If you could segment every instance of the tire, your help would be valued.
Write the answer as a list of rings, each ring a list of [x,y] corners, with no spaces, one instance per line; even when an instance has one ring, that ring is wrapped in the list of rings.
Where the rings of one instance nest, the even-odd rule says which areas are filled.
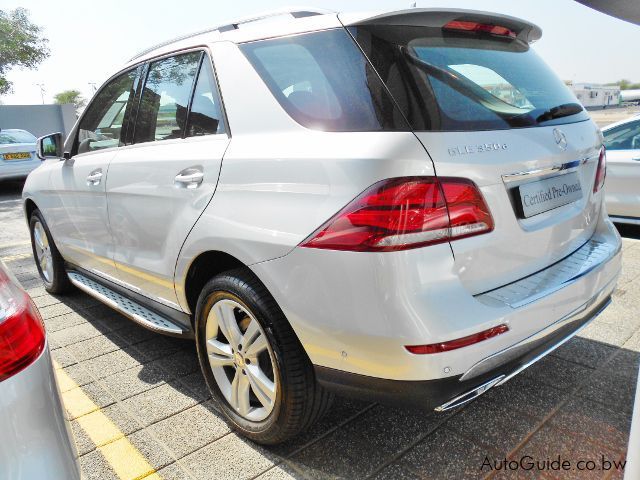
[[[311,362],[283,313],[262,283],[248,269],[236,269],[218,275],[208,282],[199,296],[196,312],[196,339],[199,361],[209,389],[232,427],[250,439],[261,444],[272,445],[284,442],[309,427],[327,411],[334,397],[316,382]]]
[[[72,287],[66,272],[63,259],[56,246],[46,223],[40,211],[37,209],[32,212],[29,223],[32,249],[35,262],[46,291],[53,294],[60,294],[68,292]]]

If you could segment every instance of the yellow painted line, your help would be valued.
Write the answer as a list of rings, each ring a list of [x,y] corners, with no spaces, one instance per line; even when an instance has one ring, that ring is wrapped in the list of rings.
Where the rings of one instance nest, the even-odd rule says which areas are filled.
[[[2,244],[0,245],[0,249],[8,248],[12,248],[20,246],[32,245],[30,241],[24,241],[22,242],[13,243],[7,244]]]
[[[72,419],[77,419],[78,423],[121,480],[161,480],[161,478],[145,458],[126,437],[122,431],[116,426],[56,362],[54,362],[55,372],[61,392],[64,405]]]
[[[33,255],[31,254],[33,253],[29,252],[27,253],[17,254],[10,256],[2,257],[3,262],[8,262],[21,259],[27,258]]]

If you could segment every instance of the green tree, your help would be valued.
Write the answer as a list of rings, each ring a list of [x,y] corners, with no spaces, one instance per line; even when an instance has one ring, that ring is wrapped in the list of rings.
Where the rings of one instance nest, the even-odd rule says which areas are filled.
[[[19,67],[33,69],[50,55],[47,46],[48,40],[41,35],[41,28],[30,22],[28,10],[19,7],[11,11],[0,10],[0,95],[10,93],[13,85],[7,80],[6,75],[12,68]]]
[[[54,102],[57,104],[73,104],[77,111],[86,105],[86,101],[78,90],[67,90],[54,95]]]

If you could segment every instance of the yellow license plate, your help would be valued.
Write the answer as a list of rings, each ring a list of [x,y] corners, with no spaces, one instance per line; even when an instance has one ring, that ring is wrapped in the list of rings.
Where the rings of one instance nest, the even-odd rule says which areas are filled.
[[[31,158],[31,157],[30,153],[26,152],[21,152],[17,153],[11,153],[3,154],[3,158],[8,161],[13,160],[18,160],[27,159]]]

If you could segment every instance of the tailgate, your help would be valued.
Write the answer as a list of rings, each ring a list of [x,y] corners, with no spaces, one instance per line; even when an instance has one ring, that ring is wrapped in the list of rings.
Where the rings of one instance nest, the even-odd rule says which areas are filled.
[[[597,222],[601,193],[594,195],[592,191],[601,143],[597,128],[590,121],[561,126],[570,146],[562,152],[556,143],[553,127],[485,132],[467,132],[463,135],[456,132],[417,132],[418,137],[426,147],[434,162],[437,175],[471,178],[480,187],[494,219],[495,227],[493,232],[452,242],[457,273],[473,294],[484,292],[531,274],[563,258],[584,244],[593,234]],[[570,192],[566,201],[560,198],[558,207],[552,202],[536,202],[530,200],[538,192],[547,193],[551,190],[573,185],[577,179],[580,185],[580,193]],[[531,216],[525,217],[522,201],[525,194],[532,204]],[[537,209],[550,208],[538,214],[535,208],[542,203]]]

